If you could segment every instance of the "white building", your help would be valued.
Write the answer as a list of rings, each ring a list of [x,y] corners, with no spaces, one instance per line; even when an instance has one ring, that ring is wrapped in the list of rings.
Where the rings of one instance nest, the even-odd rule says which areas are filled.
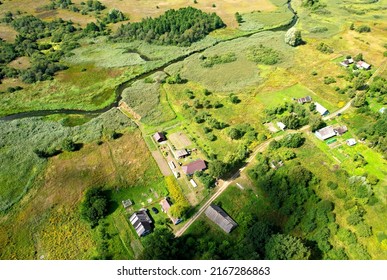
[[[317,108],[315,108],[318,113],[320,113],[321,116],[325,116],[325,115],[329,114],[329,111],[324,107],[320,104],[316,102],[314,103],[316,107]]]
[[[336,133],[333,127],[331,126],[327,126],[315,132],[316,137],[317,137],[321,140],[325,140],[334,136],[336,136]]]
[[[353,146],[357,143],[355,139],[353,138],[351,138],[346,141],[346,142],[348,146]]]

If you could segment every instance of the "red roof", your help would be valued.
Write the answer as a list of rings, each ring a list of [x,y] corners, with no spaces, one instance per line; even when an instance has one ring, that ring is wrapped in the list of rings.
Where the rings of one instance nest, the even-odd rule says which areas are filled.
[[[199,159],[186,165],[185,165],[182,167],[184,172],[189,175],[191,175],[195,173],[197,171],[201,171],[207,168],[206,164],[204,160]]]

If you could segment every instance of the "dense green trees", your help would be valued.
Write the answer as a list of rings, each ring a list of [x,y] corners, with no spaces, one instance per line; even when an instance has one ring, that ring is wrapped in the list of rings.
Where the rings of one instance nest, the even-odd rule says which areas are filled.
[[[179,248],[177,244],[177,240],[175,238],[173,233],[167,228],[161,227],[163,228],[156,228],[154,232],[151,235],[147,236],[144,242],[144,250],[142,254],[141,259],[154,260],[169,260],[176,259],[178,254]]]
[[[265,246],[266,258],[272,260],[308,260],[311,254],[310,249],[302,243],[301,239],[288,235],[281,234],[273,235]]]
[[[146,42],[167,45],[172,45],[187,46],[194,42],[203,38],[210,32],[214,30],[225,26],[221,19],[215,13],[209,14],[205,13],[200,10],[190,7],[174,10],[169,10],[164,14],[157,18],[147,18],[137,23],[129,23],[120,27],[116,35],[117,38],[133,40],[145,40]]]
[[[84,198],[81,204],[81,217],[85,220],[90,223],[91,227],[98,225],[99,220],[105,217],[107,213],[108,208],[108,200],[105,194],[101,188],[94,187],[87,190],[85,194]]]

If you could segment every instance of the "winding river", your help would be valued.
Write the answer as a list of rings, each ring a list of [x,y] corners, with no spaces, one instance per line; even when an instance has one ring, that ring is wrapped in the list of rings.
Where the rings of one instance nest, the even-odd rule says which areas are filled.
[[[138,75],[120,84],[116,87],[115,92],[116,97],[114,101],[109,105],[104,108],[96,110],[91,111],[72,109],[65,109],[43,110],[28,111],[9,115],[8,116],[0,117],[0,121],[9,121],[17,119],[32,117],[39,117],[52,115],[57,114],[66,114],[70,115],[75,114],[82,115],[97,116],[117,106],[122,98],[122,94],[125,88],[129,87],[133,83],[138,80],[143,79],[157,72],[162,71],[167,67],[175,63],[182,61],[187,58],[195,54],[203,52],[208,49],[215,46],[220,43],[230,41],[244,37],[249,37],[255,34],[266,31],[285,31],[291,28],[297,23],[298,19],[297,13],[293,9],[291,4],[291,0],[288,0],[287,5],[288,9],[293,13],[293,17],[291,22],[285,25],[268,29],[259,30],[255,32],[244,35],[234,38],[223,40],[218,41],[211,45],[201,49],[193,51],[185,55],[183,55],[172,60],[157,68],[144,73]]]

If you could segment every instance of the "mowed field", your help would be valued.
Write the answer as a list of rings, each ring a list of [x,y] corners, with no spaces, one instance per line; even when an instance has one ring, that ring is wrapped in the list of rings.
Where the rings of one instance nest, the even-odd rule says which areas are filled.
[[[123,1],[119,0],[101,0],[99,1],[109,8],[117,8],[129,16],[129,20],[132,22],[139,21],[143,18],[148,17],[156,17],[162,14],[169,9],[178,9],[182,7],[191,6],[202,10],[209,13],[216,12],[229,27],[237,27],[237,23],[234,16],[236,12],[242,13],[254,11],[258,10],[263,11],[273,11],[277,7],[268,0],[249,1],[243,0],[226,0],[214,1],[202,0],[195,4],[193,0],[166,0],[162,1],[158,0],[127,0]],[[74,0],[73,3],[79,3],[83,0]],[[214,3],[216,7],[212,7]]]

